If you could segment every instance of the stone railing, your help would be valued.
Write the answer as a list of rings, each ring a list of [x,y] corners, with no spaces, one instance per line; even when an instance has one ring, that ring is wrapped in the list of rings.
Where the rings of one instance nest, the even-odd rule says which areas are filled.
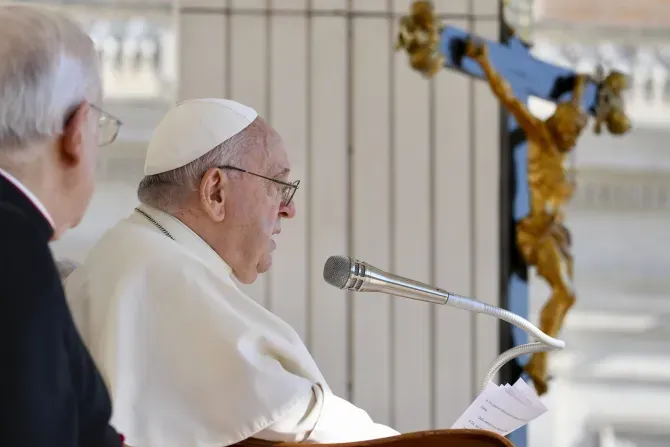
[[[103,78],[106,111],[120,118],[124,122],[119,137],[121,143],[146,142],[170,103],[176,99],[178,76],[177,58],[178,36],[173,15],[163,4],[156,4],[155,9],[146,4],[147,8],[143,10],[137,10],[120,5],[115,11],[95,7],[71,9],[89,33],[94,42],[100,58]],[[119,154],[115,153],[111,158],[118,158]]]
[[[101,62],[105,94],[107,98],[114,100],[169,100],[174,97],[177,79],[176,53],[177,45],[177,33],[170,16],[166,13],[164,18],[157,14],[118,18],[104,18],[94,15],[94,11],[86,15],[82,14],[78,16],[90,34],[96,46]]]
[[[595,73],[598,66],[604,67],[606,71],[613,70],[621,71],[629,76],[630,86],[624,95],[626,103],[626,109],[635,125],[640,126],[669,127],[670,107],[670,34],[666,42],[643,43],[633,41],[627,44],[611,42],[581,42],[565,40],[559,41],[539,38],[535,39],[533,51],[537,57],[584,73]]]
[[[561,2],[545,0],[503,0],[506,20],[521,38],[532,43],[534,55],[540,59],[584,73],[595,74],[599,65],[606,70],[618,70],[629,76],[631,88],[625,93],[626,109],[635,126],[670,127],[670,33],[666,27],[651,29],[634,26],[608,26],[602,23],[590,26],[579,21],[579,16],[568,22],[546,21],[547,8],[562,9]],[[644,3],[648,9],[658,8],[664,12],[667,5]],[[550,115],[552,107],[545,103],[544,107]],[[579,0],[570,0],[572,6],[580,4]],[[601,1],[598,7],[606,7],[606,2]]]
[[[178,72],[177,60],[178,40],[176,8],[179,2],[169,0],[14,0],[15,3],[25,3],[62,9],[76,19],[89,34],[94,42],[101,63],[106,111],[124,122],[118,139],[121,146],[145,143],[168,106],[176,99]],[[117,154],[111,151],[104,151],[114,158]]]
[[[670,173],[642,171],[586,168],[577,170],[577,186],[575,194],[568,207],[573,210],[640,212],[652,211],[657,212],[670,212]]]
[[[14,0],[15,3],[26,3],[62,9],[78,20],[94,41],[101,61],[105,96],[108,101],[171,101],[175,95],[177,79],[177,31],[175,9],[179,3],[171,0]]]

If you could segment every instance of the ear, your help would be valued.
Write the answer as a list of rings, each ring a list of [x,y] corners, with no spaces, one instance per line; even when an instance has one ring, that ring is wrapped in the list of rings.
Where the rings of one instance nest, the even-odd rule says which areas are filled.
[[[223,220],[225,216],[225,187],[227,184],[227,178],[219,168],[210,168],[202,177],[199,187],[199,198],[204,210],[212,220],[219,222]]]
[[[66,123],[63,130],[63,134],[61,138],[60,153],[60,157],[63,163],[70,167],[79,165],[84,155],[85,145],[85,134],[88,116],[90,108],[87,102],[81,102],[76,108]]]

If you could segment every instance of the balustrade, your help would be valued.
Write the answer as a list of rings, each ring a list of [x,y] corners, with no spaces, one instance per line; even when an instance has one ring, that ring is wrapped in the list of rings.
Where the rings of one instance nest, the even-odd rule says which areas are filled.
[[[100,58],[106,101],[119,102],[166,102],[174,99],[177,83],[177,30],[174,12],[175,3],[171,0],[145,1],[124,0],[104,1],[98,0],[88,1],[84,0],[46,1],[19,0],[13,3],[25,3],[63,9],[79,22],[92,38]]]
[[[617,70],[629,75],[629,88],[625,93],[626,109],[635,125],[640,126],[670,126],[670,34],[666,43],[656,42],[652,43],[638,42],[631,42],[627,44],[610,42],[597,42],[560,41],[538,38],[534,40],[533,52],[537,57],[586,73],[595,73],[598,66],[602,66],[606,71]]]

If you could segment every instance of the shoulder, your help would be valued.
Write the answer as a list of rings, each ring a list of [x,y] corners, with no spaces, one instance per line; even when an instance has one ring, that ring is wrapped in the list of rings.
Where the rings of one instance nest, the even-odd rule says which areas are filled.
[[[35,278],[44,276],[57,277],[57,272],[49,245],[27,219],[20,214],[0,209],[0,246],[2,250],[2,262],[0,266],[0,277],[5,280],[0,283],[0,287],[11,280],[19,280],[32,278],[32,283],[38,283]]]
[[[38,229],[18,208],[14,208],[11,204],[4,203],[0,203],[0,243],[4,253],[6,250],[19,249],[26,252],[27,255],[42,255],[49,252],[48,243]],[[24,250],[30,247],[30,251]]]
[[[113,258],[115,262],[125,262],[144,263],[164,259],[173,255],[180,248],[177,244],[169,243],[162,234],[157,234],[149,229],[127,218],[119,221],[102,235],[94,245],[88,254],[85,264],[90,265],[98,265],[103,258],[109,259],[112,252]]]
[[[229,276],[220,274],[214,271],[201,260],[185,250],[177,250],[169,257],[152,257],[148,259],[142,269],[147,280],[151,285],[152,290],[164,292],[175,292],[179,291],[183,293],[171,293],[171,297],[187,297],[191,301],[201,299],[211,295],[228,294],[237,293],[237,289]]]
[[[47,242],[51,235],[51,229],[49,224],[40,216],[38,221],[35,216],[38,212],[28,213],[23,209],[14,203],[0,200],[0,228],[5,236],[9,233],[20,235],[24,237],[29,236],[36,241]]]
[[[34,321],[37,316],[50,314],[53,318],[53,311],[63,297],[63,291],[49,245],[31,224],[20,214],[5,210],[0,210],[0,249],[2,253],[0,260],[0,294],[3,298],[4,311],[1,319],[6,323],[17,318],[30,318],[24,322]]]
[[[154,296],[159,296],[168,291],[173,292],[186,289],[194,290],[211,289],[212,283],[225,287],[229,280],[216,274],[198,258],[179,244],[131,222],[122,221],[101,237],[92,249],[81,267],[75,271],[66,283],[68,298],[76,290],[85,290],[87,295],[108,299],[115,297],[125,300],[127,296],[135,296],[135,290],[142,290],[143,301]]]
[[[109,276],[117,276],[121,277],[154,274],[164,275],[164,282],[187,280],[193,274],[207,274],[209,269],[202,261],[183,246],[148,228],[124,218],[102,236],[90,251],[83,265],[83,270],[89,275],[97,276],[107,270]]]

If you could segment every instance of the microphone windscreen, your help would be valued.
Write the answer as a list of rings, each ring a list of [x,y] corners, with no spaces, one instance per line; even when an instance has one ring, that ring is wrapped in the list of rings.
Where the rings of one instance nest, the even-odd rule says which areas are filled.
[[[323,275],[325,281],[331,285],[341,289],[345,287],[350,275],[352,263],[353,262],[351,258],[343,256],[330,256],[327,260],[324,266]]]

